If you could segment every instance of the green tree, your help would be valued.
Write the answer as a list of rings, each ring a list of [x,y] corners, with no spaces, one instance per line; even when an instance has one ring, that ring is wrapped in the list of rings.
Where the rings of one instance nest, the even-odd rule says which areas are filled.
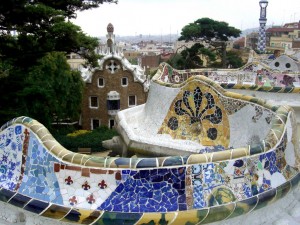
[[[57,52],[51,52],[38,61],[38,64],[30,69],[29,73],[25,80],[25,88],[19,93],[26,104],[23,105],[24,109],[23,111],[29,116],[35,118],[39,118],[40,122],[49,126],[51,123],[60,121],[67,118],[73,120],[78,118],[80,109],[84,84],[81,78],[80,72],[71,70],[64,54]]]
[[[171,66],[177,69],[186,69],[199,68],[203,67],[203,61],[200,56],[205,57],[208,63],[209,64],[214,61],[216,60],[216,54],[210,50],[204,47],[205,46],[199,43],[195,43],[191,48],[187,48],[185,49],[179,54],[176,53],[168,62]]]
[[[239,37],[241,32],[240,30],[230,26],[225,22],[216,21],[209,18],[201,18],[192,23],[189,24],[183,27],[179,40],[206,42],[210,47],[221,55],[223,68],[226,68],[226,42],[232,37]]]
[[[228,51],[227,54],[227,59],[226,63],[227,67],[236,68],[242,67],[244,64],[244,63],[239,53],[237,52],[239,51]]]
[[[4,58],[10,58],[15,59],[14,63],[18,66],[27,67],[33,65],[36,60],[40,58],[48,52],[55,51],[62,51],[66,53],[77,53],[88,59],[88,62],[93,66],[97,65],[97,56],[94,51],[95,48],[98,44],[97,39],[85,35],[80,28],[68,20],[76,17],[76,11],[80,10],[84,10],[97,7],[104,2],[115,2],[112,0],[57,0],[53,1],[45,0],[7,0],[0,4],[0,56]]]
[[[62,56],[72,52],[80,54],[83,58],[87,59],[87,65],[96,66],[98,57],[94,50],[98,43],[97,39],[86,35],[79,27],[70,22],[70,19],[76,18],[76,12],[98,7],[104,3],[117,2],[113,0],[57,0],[53,1],[45,0],[5,0],[0,5],[0,115],[0,120],[1,124],[17,116],[23,115],[32,116],[44,123],[49,124],[55,118],[59,119],[64,118],[73,118],[78,113],[82,91],[82,86],[78,73],[72,72],[66,63],[66,59]],[[49,66],[45,65],[49,62]]]

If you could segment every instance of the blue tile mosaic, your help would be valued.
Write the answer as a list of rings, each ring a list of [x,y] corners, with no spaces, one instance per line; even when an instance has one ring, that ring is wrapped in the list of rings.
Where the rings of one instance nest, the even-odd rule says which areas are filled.
[[[16,194],[13,198],[10,199],[9,203],[15,206],[22,208],[31,200],[31,198],[20,194]]]
[[[125,212],[164,212],[182,210],[187,210],[185,191],[185,168],[177,168],[175,169],[161,169],[153,170],[127,171],[123,171],[122,176],[123,181],[115,190],[111,195],[98,209],[101,210]],[[127,180],[123,180],[125,176]]]
[[[65,222],[74,222],[84,224],[116,224],[120,223],[133,224],[140,220],[142,224],[151,224],[151,219],[149,215],[158,215],[153,222],[160,221],[175,221],[174,218],[188,210],[198,209],[203,213],[208,211],[212,212],[208,220],[213,222],[215,214],[220,211],[226,213],[226,217],[233,212],[232,217],[248,212],[255,208],[259,209],[274,200],[283,197],[294,186],[299,182],[299,174],[297,168],[291,167],[285,159],[287,140],[287,135],[283,135],[282,141],[273,149],[268,152],[247,157],[216,162],[186,165],[186,162],[196,160],[198,155],[192,160],[187,156],[183,157],[166,157],[162,159],[113,159],[109,166],[116,166],[115,169],[99,167],[89,167],[60,160],[46,149],[36,134],[27,127],[19,125],[12,125],[0,133],[0,177],[6,181],[0,184],[0,200],[32,212],[51,218],[61,219]],[[155,167],[158,162],[171,167]],[[215,211],[210,211],[207,207],[214,207]],[[200,221],[198,212],[196,221]],[[59,148],[57,152],[65,151]],[[66,150],[63,154],[69,154]],[[160,215],[163,220],[159,220]],[[87,189],[82,188],[86,185]]]
[[[58,204],[64,204],[61,196],[59,184],[57,178],[53,172],[54,170],[54,164],[59,161],[47,151],[40,143],[34,134],[32,133],[30,138],[28,151],[28,156],[26,159],[26,169],[24,174],[22,183],[20,186],[19,193],[41,200]]]
[[[27,204],[24,208],[24,209],[34,213],[39,214],[45,210],[47,207],[48,209],[49,203],[40,201],[38,200],[33,200]]]
[[[24,136],[23,134],[23,130],[22,126],[18,125],[16,126],[8,127],[0,136],[0,186],[1,186],[10,190],[15,190],[21,174],[22,150]]]
[[[8,202],[10,198],[14,196],[16,193],[9,190],[3,188],[3,189],[0,190],[0,201],[7,202]]]

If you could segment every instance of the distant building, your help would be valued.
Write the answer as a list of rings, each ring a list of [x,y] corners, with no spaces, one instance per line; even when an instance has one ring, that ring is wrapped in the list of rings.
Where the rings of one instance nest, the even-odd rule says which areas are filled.
[[[174,53],[180,53],[184,50],[188,48],[190,48],[195,44],[200,42],[188,41],[189,42],[183,41],[176,41],[175,44],[174,49]]]
[[[141,64],[143,68],[146,68],[148,73],[149,73],[150,70],[158,68],[159,65],[161,61],[161,55],[145,55],[141,57]]]
[[[281,27],[272,27],[267,29],[267,49],[272,51],[273,50],[278,49],[276,50],[281,50],[282,53],[286,50],[294,48],[299,48],[300,46],[300,20],[299,22],[289,23],[288,23]]]
[[[143,42],[143,40],[140,44],[139,42],[139,48],[140,46],[139,52],[143,55],[160,55],[163,51],[162,49],[158,48],[158,43],[153,41],[147,42]]]
[[[67,61],[69,64],[71,68],[71,69],[76,70],[80,70],[80,69],[82,66],[86,61],[85,59],[81,58],[81,56],[75,53],[70,53],[72,54],[67,55]]]
[[[258,39],[259,35],[258,32],[253,32],[249,34],[246,37],[245,43],[245,47],[252,50],[256,50],[258,47],[257,48]]]
[[[246,46],[246,38],[244,37],[242,37],[233,42],[233,48],[240,49],[245,48]]]
[[[115,42],[114,29],[113,25],[109,24],[107,28],[107,40],[106,45],[99,49],[99,54],[104,56],[99,61],[99,68],[87,69],[89,68],[81,68],[82,77],[85,82],[85,86],[82,105],[81,124],[83,129],[91,130],[103,125],[107,126],[110,128],[114,127],[116,114],[121,110],[145,103],[147,98],[149,86],[150,83],[142,68],[138,65],[133,65],[125,58],[121,48],[117,47]]]

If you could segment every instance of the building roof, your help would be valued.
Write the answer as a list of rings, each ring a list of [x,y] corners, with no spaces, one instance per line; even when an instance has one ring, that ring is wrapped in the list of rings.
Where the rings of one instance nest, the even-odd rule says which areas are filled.
[[[268,33],[279,32],[292,32],[297,28],[293,28],[279,27],[271,27],[273,28],[269,28],[265,31]]]
[[[104,70],[103,66],[105,61],[112,59],[118,60],[121,63],[123,70],[127,70],[131,72],[134,78],[134,81],[142,83],[144,87],[144,91],[149,91],[150,81],[145,73],[144,69],[138,65],[133,65],[126,59],[122,53],[120,54],[108,53],[98,61],[99,65],[99,67],[93,68],[81,68],[81,75],[84,82],[89,83],[92,81],[92,77],[96,70]]]
[[[149,78],[145,75],[145,71],[141,66],[132,64],[125,58],[123,53],[121,49],[117,49],[114,42],[114,46],[110,47],[106,46],[100,50],[99,54],[104,56],[99,60],[98,61],[99,67],[93,68],[80,68],[81,75],[83,80],[87,83],[91,83],[93,74],[94,74],[96,70],[104,70],[103,66],[105,62],[105,61],[113,59],[118,60],[121,64],[123,70],[127,70],[131,72],[134,78],[134,81],[143,84],[145,92],[149,90],[150,82]],[[109,33],[106,38],[110,39],[114,38],[113,32],[114,30],[113,26],[110,22],[107,27],[107,32]]]
[[[299,22],[287,23],[282,27],[285,27],[294,28],[299,29],[300,27],[300,20]]]

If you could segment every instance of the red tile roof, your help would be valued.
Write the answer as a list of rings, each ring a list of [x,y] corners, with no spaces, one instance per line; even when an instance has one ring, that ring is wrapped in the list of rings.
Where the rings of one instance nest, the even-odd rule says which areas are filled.
[[[297,28],[292,28],[278,27],[271,27],[273,28],[269,28],[265,31],[269,33],[278,32],[291,32],[295,30]]]

